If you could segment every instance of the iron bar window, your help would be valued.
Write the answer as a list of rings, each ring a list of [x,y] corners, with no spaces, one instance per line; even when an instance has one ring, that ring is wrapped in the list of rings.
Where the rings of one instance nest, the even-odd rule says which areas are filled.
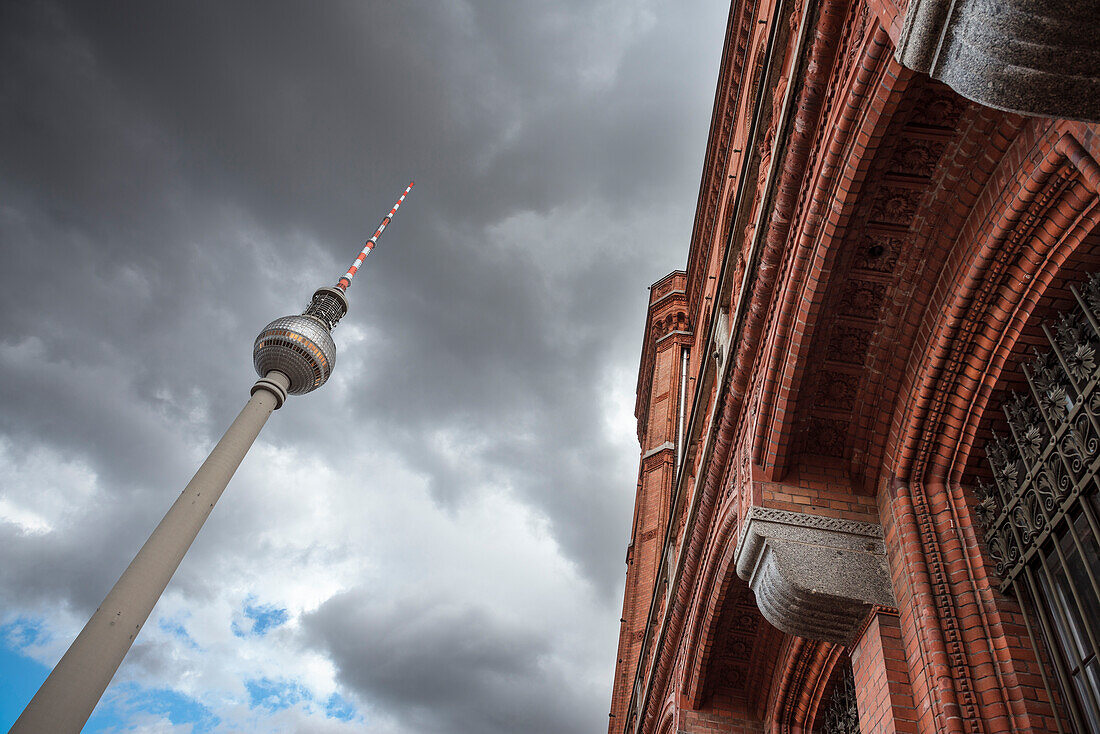
[[[1003,592],[1018,598],[1037,658],[1043,660],[1035,635],[1041,636],[1055,677],[1054,684],[1043,670],[1044,684],[1058,714],[1052,687],[1056,687],[1071,725],[1059,719],[1059,730],[1100,734],[1100,503],[1096,494],[1100,479],[1100,275],[1092,275],[1080,290],[1070,286],[1077,307],[1060,315],[1053,329],[1043,326],[1051,351],[1038,353],[1023,371],[1028,387],[1027,394],[1015,394],[1003,405],[1009,435],[995,435],[985,448],[995,483],[978,482],[978,514]]]
[[[839,664],[843,667],[838,677],[833,685],[833,689],[825,708],[820,734],[860,734],[860,729],[854,678],[852,668],[849,660],[844,660]]]

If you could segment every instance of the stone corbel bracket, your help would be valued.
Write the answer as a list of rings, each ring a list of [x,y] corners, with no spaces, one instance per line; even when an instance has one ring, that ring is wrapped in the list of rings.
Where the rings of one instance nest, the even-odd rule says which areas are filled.
[[[1095,41],[1100,35],[1100,9],[1095,2],[1052,2],[1044,0],[909,0],[903,28],[895,52],[897,61],[908,68],[925,73],[948,84],[962,96],[992,107],[1022,113],[1096,121],[1100,120],[1100,49]]]
[[[754,591],[760,612],[769,622],[782,631],[805,638],[849,645],[874,606],[896,607],[891,585],[881,526],[875,523],[852,521],[754,506],[749,509],[735,556],[736,572]]]

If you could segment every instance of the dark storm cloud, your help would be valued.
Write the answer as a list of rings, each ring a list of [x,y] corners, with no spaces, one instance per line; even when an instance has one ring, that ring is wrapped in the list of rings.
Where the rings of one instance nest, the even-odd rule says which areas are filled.
[[[577,707],[575,698],[588,699],[579,681],[571,685],[554,668],[550,641],[534,636],[521,620],[505,621],[480,608],[454,605],[431,597],[378,601],[362,590],[338,595],[302,621],[304,635],[327,650],[338,667],[340,681],[393,716],[409,731],[484,734],[521,732],[555,734],[584,731],[588,711]],[[568,692],[573,705],[566,705],[548,691]]]
[[[246,347],[251,332],[277,309],[296,307],[306,294],[255,299],[256,256],[225,240],[224,224],[235,216],[262,224],[269,253],[294,268],[313,253],[295,252],[284,232],[307,232],[325,245],[329,263],[343,263],[411,172],[426,174],[388,236],[403,245],[375,259],[351,296],[373,308],[349,318],[385,326],[389,348],[369,360],[373,378],[358,404],[364,416],[402,441],[410,462],[431,473],[443,501],[461,492],[468,476],[436,463],[422,440],[428,427],[489,434],[491,461],[521,485],[518,489],[557,520],[565,547],[608,589],[619,578],[622,537],[599,531],[624,511],[623,494],[613,492],[592,381],[601,366],[636,349],[642,284],[664,273],[641,257],[655,251],[646,241],[605,242],[608,230],[635,238],[646,235],[612,218],[637,216],[668,192],[668,176],[697,168],[680,141],[685,97],[711,85],[708,73],[685,88],[681,61],[690,53],[669,38],[686,30],[675,9],[666,9],[649,32],[631,39],[627,20],[621,52],[582,22],[600,9],[585,2],[551,8],[512,2],[463,4],[414,2],[340,5],[266,4],[263,10],[235,3],[7,6],[6,68],[32,68],[25,77],[4,77],[5,185],[15,196],[15,226],[45,229],[6,271],[6,279],[28,282],[55,274],[52,248],[69,269],[58,284],[67,294],[4,288],[8,338],[31,332],[33,316],[50,309],[86,339],[60,334],[46,345],[61,358],[83,359],[106,339],[147,372],[146,384],[188,399],[194,391],[229,398],[238,370],[227,361],[224,380],[190,355],[164,362],[177,344],[201,333],[212,341]],[[496,251],[486,243],[485,225],[524,211],[549,215],[595,201],[589,221],[564,235],[604,244],[594,265],[549,279],[540,272],[546,260]],[[172,453],[101,445],[102,469],[134,473],[124,460]],[[681,235],[692,189],[675,197]],[[570,247],[544,236],[542,244],[570,258]],[[656,220],[655,240],[665,239],[673,223]],[[119,271],[127,271],[143,289],[127,288]],[[512,437],[518,423],[538,444]],[[212,314],[201,322],[193,311],[199,302]],[[222,414],[211,417],[208,431],[225,424]],[[615,9],[603,13],[614,32]]]
[[[333,281],[410,177],[418,184],[350,292],[352,311],[335,335],[341,351],[337,377],[356,391],[331,386],[285,407],[263,436],[344,470],[363,445],[395,457],[427,480],[438,505],[452,513],[484,486],[502,487],[549,521],[554,540],[605,603],[613,635],[634,484],[633,459],[606,432],[610,380],[634,381],[648,283],[683,265],[724,19],[722,3],[544,2],[413,2],[2,3],[0,11],[0,434],[17,456],[39,445],[91,467],[104,498],[60,533],[30,537],[1,522],[0,598],[50,600],[90,609],[176,491],[239,408],[248,383],[251,340],[268,319],[300,309],[313,287]],[[438,643],[479,673],[460,681],[476,699],[499,681],[537,715],[544,710],[522,687],[562,685],[534,661],[551,643],[525,635],[519,625],[437,602]],[[417,692],[401,684],[427,664],[417,651],[330,648],[356,689],[396,704]],[[404,673],[381,680],[360,671],[357,654],[389,654]],[[330,642],[347,597],[324,606],[309,623],[320,641]],[[434,684],[448,719],[424,720],[440,729],[474,714],[449,698],[450,675]],[[214,518],[199,544],[231,542],[235,528]],[[474,644],[447,638],[448,624],[460,628]],[[373,477],[349,471],[344,481],[369,486]],[[394,609],[375,608],[376,622],[396,619]],[[557,718],[561,732],[584,728]],[[356,329],[365,339],[346,347]]]

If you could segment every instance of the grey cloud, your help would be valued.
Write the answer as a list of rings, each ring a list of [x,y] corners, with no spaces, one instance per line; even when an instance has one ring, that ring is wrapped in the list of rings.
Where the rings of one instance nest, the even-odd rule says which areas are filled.
[[[571,691],[576,697],[570,706],[547,692],[569,690],[570,684],[554,666],[552,641],[537,636],[520,620],[507,621],[476,607],[456,606],[430,596],[380,601],[361,589],[335,597],[302,621],[306,639],[328,651],[338,667],[340,680],[367,701],[378,702],[408,731],[492,734],[496,732],[565,733],[589,730],[584,721],[591,718],[591,707],[604,704],[598,697]]]
[[[251,334],[268,317],[272,297],[258,299],[257,257],[226,236],[234,217],[261,223],[268,254],[295,268],[305,259],[279,231],[310,231],[339,267],[409,175],[427,172],[387,238],[401,241],[375,260],[351,295],[360,310],[348,318],[385,325],[390,349],[370,349],[367,366],[375,377],[359,402],[361,416],[386,434],[402,438],[407,459],[435,476],[440,500],[462,495],[465,475],[434,463],[422,436],[432,427],[469,428],[499,441],[502,460],[523,447],[508,446],[507,427],[519,423],[540,436],[545,455],[591,453],[584,475],[530,487],[524,494],[560,521],[566,547],[608,592],[617,585],[621,539],[599,531],[612,513],[626,514],[624,499],[593,514],[570,510],[586,496],[610,493],[591,383],[603,364],[634,357],[645,283],[664,273],[645,260],[672,223],[655,216],[649,233],[622,226],[668,195],[668,172],[699,165],[682,161],[678,117],[686,45],[669,43],[672,32],[689,32],[681,13],[665,8],[647,33],[623,42],[622,58],[596,59],[606,78],[591,82],[568,18],[595,12],[588,4],[551,9],[511,3],[438,6],[425,2],[402,4],[308,6],[272,3],[263,14],[235,3],[184,5],[135,3],[47,10],[33,5],[12,11],[37,31],[10,48],[15,67],[33,65],[38,73],[7,85],[7,99],[24,114],[7,116],[4,130],[14,152],[4,180],[30,199],[25,210],[52,223],[65,219],[78,260],[61,287],[86,300],[86,330],[130,353],[147,390],[223,405],[241,380],[229,361],[211,368],[179,347],[197,336],[228,345],[243,367]],[[487,249],[483,226],[513,212],[566,210],[595,196],[607,199],[578,236],[598,241],[616,228],[631,239],[603,252],[595,268],[547,281],[537,260]],[[89,293],[85,275],[98,269],[104,279],[123,268],[150,286],[146,294],[101,288]],[[51,347],[73,360],[97,351],[60,333]],[[52,294],[32,295],[22,311],[56,311]],[[45,261],[37,250],[19,275],[43,275]],[[233,415],[212,414],[204,429],[214,435]],[[677,197],[681,222],[690,205],[689,188]],[[12,319],[28,296],[11,289]],[[27,333],[31,319],[22,317],[8,332]],[[102,453],[114,463],[127,452],[116,447]],[[297,306],[307,293],[283,300]]]

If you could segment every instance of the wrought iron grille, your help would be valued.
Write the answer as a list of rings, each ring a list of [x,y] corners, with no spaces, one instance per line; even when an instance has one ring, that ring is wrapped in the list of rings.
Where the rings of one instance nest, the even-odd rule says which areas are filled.
[[[843,661],[843,669],[839,678],[836,682],[824,713],[822,728],[819,734],[859,734],[860,730],[853,672],[849,661]]]
[[[1031,616],[1036,619],[1056,680],[1059,696],[1072,723],[1071,731],[1100,734],[1100,535],[1100,502],[1096,493],[1100,476],[1100,273],[1089,277],[1080,291],[1070,286],[1077,307],[1059,317],[1053,329],[1042,326],[1052,350],[1040,353],[1023,370],[1029,392],[1010,396],[1003,407],[1010,435],[996,435],[985,448],[994,479],[992,486],[979,481],[977,511],[997,573],[1001,578],[1001,591],[1017,596],[1037,656],[1041,659]],[[1048,695],[1055,699],[1044,666],[1040,666]],[[1060,716],[1058,731],[1066,730]]]

